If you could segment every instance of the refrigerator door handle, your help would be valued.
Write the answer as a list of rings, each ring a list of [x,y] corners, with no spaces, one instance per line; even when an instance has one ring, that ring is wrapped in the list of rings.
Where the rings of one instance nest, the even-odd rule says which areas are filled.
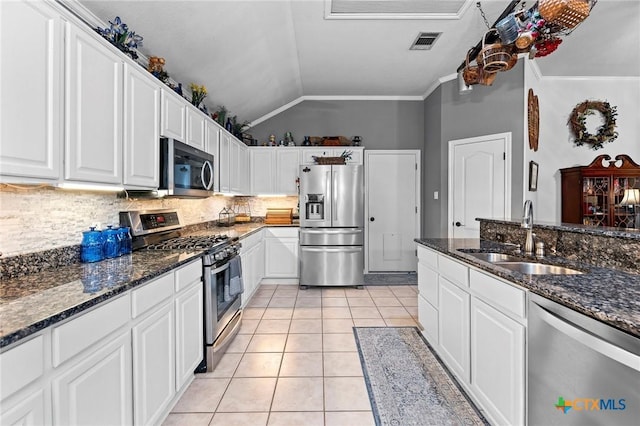
[[[335,221],[337,220],[337,201],[338,197],[337,184],[337,178],[338,172],[339,171],[336,170],[332,171],[332,189],[331,187],[332,195],[332,210],[331,214],[332,218],[332,225],[336,226],[335,225]]]
[[[320,247],[306,246],[302,246],[301,249],[304,252],[315,252],[322,253],[320,252],[335,253],[346,253],[359,252],[363,250],[363,246],[356,246],[334,247]]]
[[[332,196],[331,192],[333,187],[332,186],[332,174],[331,170],[330,170],[326,172],[326,189],[329,193],[326,198],[325,205],[325,212],[329,213],[332,216],[333,214],[333,207],[330,208],[332,209],[327,209],[327,205],[326,204],[327,202],[331,203],[331,206],[333,206],[332,200]],[[329,226],[331,226],[332,221],[333,217],[327,217],[325,215],[324,220],[329,222]]]
[[[357,234],[363,232],[362,228],[301,228],[300,231],[301,233],[310,234]]]

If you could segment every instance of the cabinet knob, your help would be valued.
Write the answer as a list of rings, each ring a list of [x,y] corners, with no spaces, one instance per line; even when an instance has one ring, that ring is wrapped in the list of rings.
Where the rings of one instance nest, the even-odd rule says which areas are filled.
[[[454,225],[457,227],[460,227],[464,225],[460,223],[462,222],[456,221]]]
[[[369,221],[370,220],[372,222],[376,221],[375,220],[375,218],[374,217],[370,217]]]

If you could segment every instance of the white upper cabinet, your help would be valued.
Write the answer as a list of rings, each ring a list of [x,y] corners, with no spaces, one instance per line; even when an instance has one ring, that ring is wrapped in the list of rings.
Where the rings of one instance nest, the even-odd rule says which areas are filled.
[[[185,113],[187,105],[186,101],[169,89],[161,88],[161,125],[160,134],[164,137],[176,139],[182,142],[186,141],[186,126],[185,121],[186,113]]]
[[[250,148],[250,155],[251,179],[251,194],[270,194],[275,192],[275,167],[276,157],[275,149],[269,147],[264,148]]]
[[[125,83],[124,94],[125,98],[124,111],[124,185],[136,187],[157,188],[159,181],[159,128],[160,106],[160,88],[156,81],[147,73],[125,63]]]
[[[297,184],[296,180],[298,176],[300,148],[287,147],[256,147],[250,148],[251,166],[251,194],[274,194],[297,195]]]
[[[249,192],[249,154],[248,147],[243,143],[232,137],[230,147],[230,161],[229,165],[230,173],[230,180],[231,192],[238,194],[245,194]]]
[[[220,130],[219,135],[219,159],[217,162],[219,170],[219,188],[220,192],[227,193],[231,191],[230,180],[230,158],[231,140],[231,136],[227,131]]]
[[[11,180],[4,176],[20,177],[13,182],[28,182],[30,178],[57,180],[60,176],[62,128],[62,105],[61,86],[63,49],[61,20],[59,14],[44,2],[28,2],[0,1],[0,50],[2,57],[0,61],[0,172],[3,181]]]
[[[191,105],[186,105],[186,122],[187,126],[186,143],[189,145],[201,150],[205,150],[205,124],[206,116],[196,108]]]
[[[88,33],[67,22],[66,27],[66,57],[65,88],[67,101],[65,123],[65,179],[86,182],[122,184],[122,122],[123,60],[118,54],[107,48],[102,40],[97,39],[98,35]]]
[[[298,191],[297,178],[298,178],[300,161],[299,159],[299,155],[300,150],[296,148],[285,148],[287,147],[276,150],[276,192],[281,194],[292,195],[297,195]]]
[[[220,126],[212,120],[207,119],[205,122],[205,151],[214,156],[214,185],[213,190],[216,192],[220,192],[220,151]]]
[[[316,164],[313,158],[314,156],[321,157],[338,157],[345,151],[351,151],[351,158],[346,161],[347,164],[363,164],[363,153],[364,147],[345,146],[341,147],[328,147],[306,148],[301,148],[301,164]]]

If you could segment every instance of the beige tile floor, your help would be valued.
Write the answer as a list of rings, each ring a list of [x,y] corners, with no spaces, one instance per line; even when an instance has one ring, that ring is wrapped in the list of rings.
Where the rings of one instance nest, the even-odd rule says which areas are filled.
[[[261,285],[245,309],[241,329],[214,372],[198,375],[172,410],[163,425],[203,425],[336,426],[340,425],[361,426],[375,425],[352,329],[355,326],[417,326],[417,286],[368,286],[363,289],[313,288],[302,290],[290,285]]]

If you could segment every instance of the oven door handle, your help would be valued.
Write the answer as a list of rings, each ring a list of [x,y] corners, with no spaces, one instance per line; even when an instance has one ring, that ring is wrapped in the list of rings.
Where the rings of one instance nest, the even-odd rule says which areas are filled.
[[[228,269],[230,267],[230,263],[228,262],[223,265],[210,271],[210,274],[217,274]]]

